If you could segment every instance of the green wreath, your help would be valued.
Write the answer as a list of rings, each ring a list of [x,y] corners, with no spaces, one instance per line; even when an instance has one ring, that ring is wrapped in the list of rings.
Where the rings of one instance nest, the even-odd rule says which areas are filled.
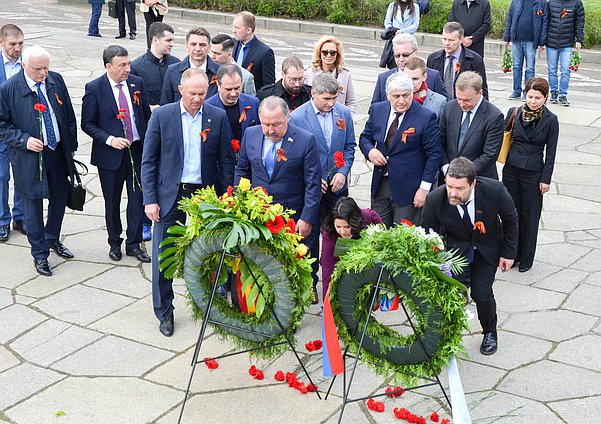
[[[466,287],[449,276],[452,271],[458,273],[465,265],[465,260],[454,251],[445,251],[443,242],[439,235],[414,226],[408,220],[387,230],[379,226],[373,226],[363,231],[360,240],[350,240],[339,239],[340,244],[346,245],[346,253],[340,255],[340,260],[335,267],[330,288],[332,310],[340,338],[356,355],[367,314],[371,314],[370,302],[380,270],[384,267],[380,285],[382,289],[398,295],[411,315],[417,333],[402,336],[393,329],[378,322],[375,316],[371,317],[366,331],[361,353],[362,360],[378,374],[406,385],[414,385],[422,378],[437,375],[453,356],[464,354],[461,334],[468,326],[464,311],[465,299],[463,293]],[[343,250],[337,245],[338,253]]]
[[[310,292],[312,285],[311,264],[314,260],[307,256],[308,248],[299,242],[300,238],[294,231],[295,223],[289,217],[294,211],[284,210],[280,204],[272,204],[272,198],[260,187],[252,189],[248,180],[242,179],[235,192],[231,186],[223,196],[217,196],[212,187],[200,190],[193,197],[180,201],[180,208],[189,215],[188,225],[179,224],[168,229],[173,236],[165,239],[161,245],[164,249],[159,257],[161,269],[167,277],[179,276],[184,278],[187,290],[188,301],[194,319],[203,319],[214,284],[224,284],[229,270],[241,276],[245,305],[249,308],[246,313],[219,295],[214,298],[209,323],[217,333],[240,348],[249,349],[260,348],[250,353],[255,356],[269,358],[286,350],[285,341],[295,341],[293,335],[310,303]],[[215,281],[215,273],[224,250],[227,254],[219,279]]]

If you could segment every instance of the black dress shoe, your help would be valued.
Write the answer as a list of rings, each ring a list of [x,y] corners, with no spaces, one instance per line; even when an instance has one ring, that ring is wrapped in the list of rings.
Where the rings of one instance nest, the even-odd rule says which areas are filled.
[[[9,237],[10,230],[10,226],[8,225],[0,225],[0,241],[5,242],[3,241],[8,241]]]
[[[27,235],[26,227],[25,222],[24,220],[17,220],[13,221],[13,229],[18,231],[22,233],[23,235]]]
[[[161,333],[162,334],[167,337],[169,337],[173,335],[174,331],[174,319],[172,314],[167,320],[163,321],[160,322],[159,329]]]
[[[313,287],[311,293],[311,303],[314,304],[314,305],[319,303],[319,299],[317,291],[315,287]]]
[[[126,255],[129,256],[134,256],[141,262],[146,263],[150,263],[151,259],[148,254],[143,251],[139,248],[134,248],[132,249],[127,249],[126,251]]]
[[[34,265],[36,270],[40,275],[47,276],[52,276],[52,270],[46,258],[38,259],[39,258],[34,258]]]
[[[65,246],[59,241],[55,241],[57,242],[49,242],[49,248],[55,252],[58,256],[68,259],[74,258],[74,256],[72,252]]]
[[[480,352],[484,355],[491,355],[496,352],[498,347],[497,342],[497,332],[488,332],[484,333],[484,337],[480,348]]]
[[[519,272],[521,273],[529,271],[531,268],[531,266],[522,266],[520,265],[518,269]]]
[[[115,36],[115,39],[119,39],[127,37],[126,36],[125,34],[121,35],[122,34]]]
[[[109,258],[114,261],[119,261],[122,259],[122,255],[121,248],[118,246],[114,246],[110,248],[109,254]]]
[[[134,34],[130,35],[130,40],[135,40],[136,39],[136,35]]]

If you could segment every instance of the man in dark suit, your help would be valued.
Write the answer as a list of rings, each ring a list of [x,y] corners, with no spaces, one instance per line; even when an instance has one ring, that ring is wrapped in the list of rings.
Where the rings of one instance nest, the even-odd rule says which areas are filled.
[[[181,97],[179,86],[183,72],[187,69],[192,68],[203,70],[209,79],[209,85],[207,94],[208,98],[217,92],[216,74],[219,67],[208,55],[210,46],[210,34],[205,28],[197,27],[190,30],[186,35],[186,43],[185,45],[188,56],[183,59],[178,63],[170,65],[166,72],[161,95],[161,105],[179,101]]]
[[[311,86],[305,84],[304,67],[302,62],[297,56],[291,56],[282,61],[282,70],[281,79],[274,83],[266,85],[257,92],[257,97],[260,101],[270,96],[274,96],[282,98],[287,104],[290,111],[294,110],[307,102],[311,99]]]
[[[119,45],[112,45],[104,48],[103,59],[107,73],[86,84],[82,103],[81,124],[82,130],[92,138],[91,164],[97,166],[105,204],[105,218],[108,235],[109,257],[115,261],[121,261],[122,227],[120,215],[121,194],[125,183],[128,197],[127,207],[126,254],[135,257],[142,262],[150,262],[150,257],[139,248],[142,238],[142,193],[140,181],[140,165],[147,122],[150,117],[150,109],[143,80],[129,73],[131,63],[127,50]]]
[[[464,35],[464,30],[460,23],[454,22],[448,22],[443,28],[442,39],[443,49],[434,52],[429,55],[427,61],[427,66],[439,71],[442,77],[449,99],[455,98],[454,86],[457,78],[462,72],[473,71],[479,74],[483,80],[483,95],[488,101],[488,92],[485,66],[482,57],[478,54],[462,46]]]
[[[263,86],[275,83],[275,56],[273,50],[255,36],[255,16],[251,13],[247,11],[239,12],[234,18],[233,25],[233,34],[236,41],[233,56],[236,63],[253,74],[254,78],[255,86],[257,93]]]
[[[393,74],[403,72],[407,59],[414,57],[419,57],[418,44],[414,35],[403,33],[399,33],[392,39],[394,59],[398,67],[382,73],[378,77],[372,98],[371,104],[387,100],[385,87],[388,77]],[[448,99],[448,95],[438,70],[426,67],[427,77],[426,81],[428,89],[441,95]]]
[[[126,37],[125,15],[127,12],[127,17],[129,28],[130,39],[132,40],[136,39],[137,31],[136,19],[135,12],[136,0],[116,0],[116,10],[118,21],[119,30],[119,34],[114,38],[118,39]]]
[[[0,242],[9,241],[11,218],[12,220],[14,229],[19,231],[26,236],[26,228],[21,197],[16,189],[14,190],[13,197],[13,204],[12,213],[8,202],[9,198],[10,164],[7,145],[0,140]],[[21,55],[23,50],[24,36],[20,28],[12,24],[6,24],[0,28],[0,42],[2,61],[0,65],[0,85],[8,79],[22,70],[21,59]]]
[[[359,140],[359,146],[364,155],[374,166],[371,189],[371,208],[377,212],[385,225],[390,226],[406,218],[417,224],[420,220],[422,207],[434,181],[441,157],[440,148],[440,131],[435,114],[413,100],[413,81],[404,73],[397,73],[390,76],[386,83],[388,101],[376,103],[371,106],[368,120]]]
[[[16,188],[22,196],[27,227],[27,235],[36,270],[40,275],[49,276],[53,273],[47,259],[50,249],[63,258],[74,258],[73,253],[59,241],[64,212],[68,199],[68,177],[73,171],[72,153],[77,149],[77,123],[67,88],[61,75],[55,72],[49,71],[49,52],[39,46],[32,46],[24,49],[22,60],[23,69],[3,84],[0,88],[0,138],[8,147],[14,174]],[[49,202],[47,221],[44,227],[43,198],[48,198]]]
[[[504,118],[502,112],[482,96],[482,77],[474,72],[469,71],[461,74],[455,82],[456,98],[448,102],[440,119],[442,152],[441,177],[445,174],[450,162],[456,157],[463,156],[474,162],[478,176],[498,179],[496,161],[502,144],[504,128]]]
[[[273,197],[273,203],[280,203],[286,208],[295,210],[294,218],[298,232],[305,240],[309,247],[319,235],[319,206],[321,191],[321,173],[320,160],[315,137],[310,133],[289,123],[289,107],[280,97],[271,96],[262,101],[259,110],[261,125],[248,128],[244,134],[238,158],[235,177],[236,185],[242,177],[249,179],[254,187],[261,186]],[[313,275],[315,288],[317,276],[314,271]]]
[[[497,267],[506,272],[512,267],[516,252],[518,236],[518,216],[511,197],[501,182],[478,176],[476,180],[476,169],[473,163],[466,158],[460,157],[453,160],[449,167],[446,179],[446,185],[441,186],[428,195],[423,213],[423,227],[440,233],[444,238],[448,248],[456,249],[465,256],[469,264],[462,274],[455,277],[471,289],[471,296],[476,304],[478,316],[484,335],[480,350],[483,355],[493,355],[497,350],[497,326],[496,303],[492,288]]]
[[[182,198],[191,196],[198,189],[216,185],[219,180],[226,186],[233,184],[234,164],[234,156],[230,144],[232,137],[225,112],[204,102],[209,83],[206,75],[202,70],[190,69],[183,72],[180,86],[181,100],[161,107],[154,111],[150,120],[142,160],[142,181],[144,196],[145,213],[154,223],[152,278],[153,304],[155,315],[160,320],[159,331],[168,338],[174,331],[172,280],[166,278],[159,268],[158,255],[168,246],[158,247],[167,235],[167,229],[178,221],[186,222],[186,214],[178,208],[178,203]]]
[[[463,26],[465,36],[462,41],[462,45],[477,53],[484,59],[484,43],[486,35],[489,33],[491,26],[491,19],[490,4],[489,0],[454,0],[448,19],[449,22],[455,21],[459,23]]]

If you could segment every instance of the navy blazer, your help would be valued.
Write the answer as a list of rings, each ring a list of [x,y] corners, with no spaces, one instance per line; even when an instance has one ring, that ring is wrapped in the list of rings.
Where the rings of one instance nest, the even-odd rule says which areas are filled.
[[[180,102],[175,102],[155,109],[149,123],[142,159],[141,172],[144,205],[159,203],[160,209],[160,218],[166,215],[174,206],[178,193],[185,158],[181,117]],[[215,107],[205,103],[202,107],[202,125],[203,131],[210,128],[206,140],[201,143],[201,176],[203,185],[215,186],[221,181],[224,186],[232,185],[234,174],[234,156],[231,146],[232,135],[225,112]]]
[[[359,142],[360,148],[368,161],[370,149],[377,148],[388,160],[387,168],[393,202],[398,206],[404,206],[412,204],[416,192],[420,187],[421,181],[433,183],[441,159],[440,130],[435,114],[415,101],[404,114],[402,121],[392,142],[390,150],[385,146],[385,141],[388,130],[387,122],[391,109],[390,101],[374,103],[369,110],[369,118],[361,135]],[[384,167],[375,166],[372,177],[371,194],[373,199],[377,191]],[[415,134],[407,136],[406,143],[402,143],[402,133],[410,128],[414,128]]]
[[[448,248],[455,248],[465,256],[468,249],[476,248],[490,265],[498,267],[500,257],[508,259],[514,259],[516,254],[518,238],[518,216],[512,198],[502,182],[478,176],[476,180],[475,191],[475,222],[482,221],[485,227],[486,233],[467,228],[462,219],[456,206],[449,203],[445,184],[439,187],[427,195],[422,215],[422,226],[426,229],[432,229],[442,235]]]
[[[13,169],[16,190],[24,197],[28,199],[41,199],[49,196],[47,178],[39,179],[39,157],[38,153],[27,150],[27,140],[31,137],[40,139],[40,129],[38,121],[38,112],[34,112],[34,104],[38,103],[38,96],[29,87],[25,79],[24,70],[22,70],[0,86],[0,138],[8,147],[8,153]],[[61,143],[65,146],[65,162],[68,174],[72,173],[72,167],[71,152],[77,151],[77,124],[71,100],[65,83],[61,75],[50,70],[45,81],[48,101],[56,116]]]
[[[483,95],[488,101],[488,90],[485,65],[481,56],[477,53],[467,48],[462,47],[459,61],[460,67],[459,72],[455,74],[455,81],[459,74],[466,71],[472,71],[477,73],[483,78]],[[427,59],[427,66],[439,71],[440,75],[443,75],[446,58],[446,52],[442,49],[430,54]]]
[[[442,157],[441,166],[448,164],[457,157],[462,156],[467,158],[474,162],[478,176],[498,179],[496,163],[502,144],[504,127],[502,112],[495,106],[483,98],[481,103],[467,130],[462,148],[458,151],[458,140],[463,114],[456,99],[447,102],[444,112],[440,118]]]
[[[121,164],[124,155],[128,154],[127,149],[119,150],[105,143],[109,136],[120,137],[125,137],[122,121],[117,118],[118,112],[118,106],[113,94],[113,89],[106,73],[105,74],[86,84],[82,102],[81,125],[82,130],[92,138],[91,164],[103,169],[114,171],[118,169]],[[148,121],[151,113],[143,80],[136,76],[130,74],[126,82],[128,87],[137,129],[141,139],[133,143],[130,148],[135,160],[140,160]]]
[[[187,56],[179,62],[169,66],[165,75],[162,87],[160,104],[163,105],[179,101],[181,97],[178,86],[180,85],[181,77],[185,70],[190,68],[189,56]],[[206,74],[208,78],[209,85],[206,98],[210,97],[217,92],[217,83],[216,76],[219,66],[211,58],[207,56],[206,61],[207,61]]]
[[[257,92],[264,86],[275,83],[275,54],[271,48],[255,36],[245,45],[244,58],[241,66],[253,74],[254,78],[255,86]],[[234,52],[234,62],[237,56],[240,43],[235,41]]]
[[[318,150],[320,158],[322,179],[330,181],[334,174],[339,172],[343,174],[347,177],[346,183],[344,187],[348,187],[348,176],[354,161],[356,143],[352,116],[349,108],[344,105],[335,102],[331,117],[332,121],[332,132],[330,149],[328,148],[326,140],[320,125],[317,119],[311,100],[300,106],[291,113],[290,123],[300,127],[313,134],[316,138]],[[339,169],[335,167],[333,156],[335,152],[343,152],[344,160],[344,167]]]
[[[398,68],[395,68],[378,75],[376,86],[372,97],[371,104],[387,100],[386,91],[385,92],[386,81],[389,76],[402,71]],[[427,68],[426,70],[428,74],[426,82],[429,89],[444,96],[444,97],[448,99],[448,95],[447,93],[439,72],[435,69]]]
[[[255,97],[241,93],[238,102],[240,113],[246,107],[250,107],[246,112],[246,119],[242,123],[242,135],[248,127],[256,125],[260,123],[258,113],[258,109],[260,104],[259,100]],[[218,92],[205,101],[205,104],[211,105],[219,108],[225,111],[225,108],[219,96]]]
[[[287,161],[281,160],[276,163],[271,179],[267,174],[262,159],[262,149],[264,135],[260,126],[249,127],[243,136],[235,173],[235,184],[238,184],[242,177],[249,179],[254,187],[261,186],[272,196],[274,203],[280,203],[286,208],[297,211],[292,217],[296,220],[300,219],[314,225],[318,225],[319,213],[319,205],[321,194],[321,170],[315,138],[312,134],[296,126],[290,124],[282,140],[282,148]]]

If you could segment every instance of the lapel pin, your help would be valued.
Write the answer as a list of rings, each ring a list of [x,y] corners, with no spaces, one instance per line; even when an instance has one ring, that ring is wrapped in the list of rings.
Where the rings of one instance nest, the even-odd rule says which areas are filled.
[[[288,142],[293,142],[293,138],[292,137],[288,137]]]
[[[207,122],[210,123],[211,121],[210,117],[209,119],[208,117]]]

